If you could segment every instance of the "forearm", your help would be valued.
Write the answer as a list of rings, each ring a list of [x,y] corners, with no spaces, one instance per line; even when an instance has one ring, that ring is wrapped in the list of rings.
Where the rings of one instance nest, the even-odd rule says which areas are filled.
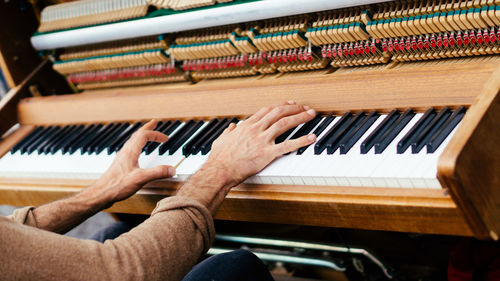
[[[110,206],[114,199],[106,187],[95,184],[85,189],[81,192],[73,196],[43,205],[38,207],[33,210],[33,215],[36,222],[36,227],[46,230],[58,233],[64,233],[70,230],[91,216],[105,208]],[[209,210],[213,216],[226,195],[235,184],[230,181],[224,170],[219,164],[213,163],[207,163],[181,187],[177,195],[193,199],[199,202]]]
[[[70,238],[16,224],[0,218],[0,231],[2,235],[0,242],[0,249],[4,255],[0,255],[0,280],[154,280],[180,280],[210,246],[214,236],[213,222],[209,211],[197,201],[175,196],[160,201],[152,216],[143,223],[129,232],[115,239],[100,243],[93,241]]]
[[[73,196],[56,201],[37,207],[33,211],[33,216],[36,223],[36,227],[45,230],[57,233],[65,233],[81,223],[94,214],[111,205],[112,200],[108,194],[99,185],[93,185]]]

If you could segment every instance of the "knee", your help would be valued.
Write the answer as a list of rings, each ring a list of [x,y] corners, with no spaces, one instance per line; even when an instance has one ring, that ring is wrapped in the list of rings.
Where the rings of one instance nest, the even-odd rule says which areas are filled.
[[[238,249],[228,253],[227,254],[231,260],[238,262],[240,264],[252,265],[257,264],[262,264],[262,261],[253,253],[247,250],[242,249]]]

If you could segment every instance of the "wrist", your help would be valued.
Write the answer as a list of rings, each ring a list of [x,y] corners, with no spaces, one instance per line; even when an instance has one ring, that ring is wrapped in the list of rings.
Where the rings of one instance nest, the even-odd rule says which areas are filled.
[[[224,161],[220,161],[215,159],[210,159],[206,162],[205,162],[198,172],[201,173],[207,173],[212,174],[215,178],[219,185],[230,188],[234,187],[241,182],[237,180],[238,176],[226,165]]]
[[[83,204],[87,205],[87,206],[90,211],[97,212],[110,207],[115,201],[114,199],[114,195],[107,191],[112,190],[103,185],[98,183],[94,183],[94,184],[90,186],[83,190],[74,197]]]
[[[212,214],[214,214],[231,188],[236,185],[227,170],[218,165],[213,165],[211,161],[203,165],[179,190],[176,195],[190,198],[199,202],[210,210]]]

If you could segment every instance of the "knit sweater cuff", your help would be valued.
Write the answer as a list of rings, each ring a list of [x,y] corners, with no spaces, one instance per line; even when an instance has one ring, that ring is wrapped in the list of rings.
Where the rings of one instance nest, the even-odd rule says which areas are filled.
[[[13,214],[7,217],[8,218],[13,221],[22,224],[34,227],[37,227],[37,223],[33,214],[33,211],[35,207],[31,206],[21,208],[14,210]]]

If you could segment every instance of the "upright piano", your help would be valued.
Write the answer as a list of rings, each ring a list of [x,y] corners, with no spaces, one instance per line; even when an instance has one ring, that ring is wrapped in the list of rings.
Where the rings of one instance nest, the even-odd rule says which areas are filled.
[[[108,211],[119,213],[149,214],[158,200],[175,192],[207,159],[213,141],[229,123],[237,123],[264,106],[291,100],[317,109],[318,117],[280,136],[276,142],[311,133],[318,135],[317,143],[279,158],[258,174],[231,190],[216,215],[216,219],[467,236],[496,240],[500,234],[500,131],[500,56],[500,0],[377,1],[285,0],[269,1],[165,1],[156,0],[104,1],[90,0],[72,2],[46,7],[41,14],[41,26],[30,42],[80,93],[76,94],[22,99],[17,108],[18,124],[0,142],[0,204],[37,205],[76,193],[90,184],[104,172],[128,137],[146,121],[154,118],[160,121],[156,129],[169,135],[170,141],[160,144],[148,144],[138,160],[143,168],[167,163],[178,167],[176,178],[151,182],[131,198],[113,205]]]

